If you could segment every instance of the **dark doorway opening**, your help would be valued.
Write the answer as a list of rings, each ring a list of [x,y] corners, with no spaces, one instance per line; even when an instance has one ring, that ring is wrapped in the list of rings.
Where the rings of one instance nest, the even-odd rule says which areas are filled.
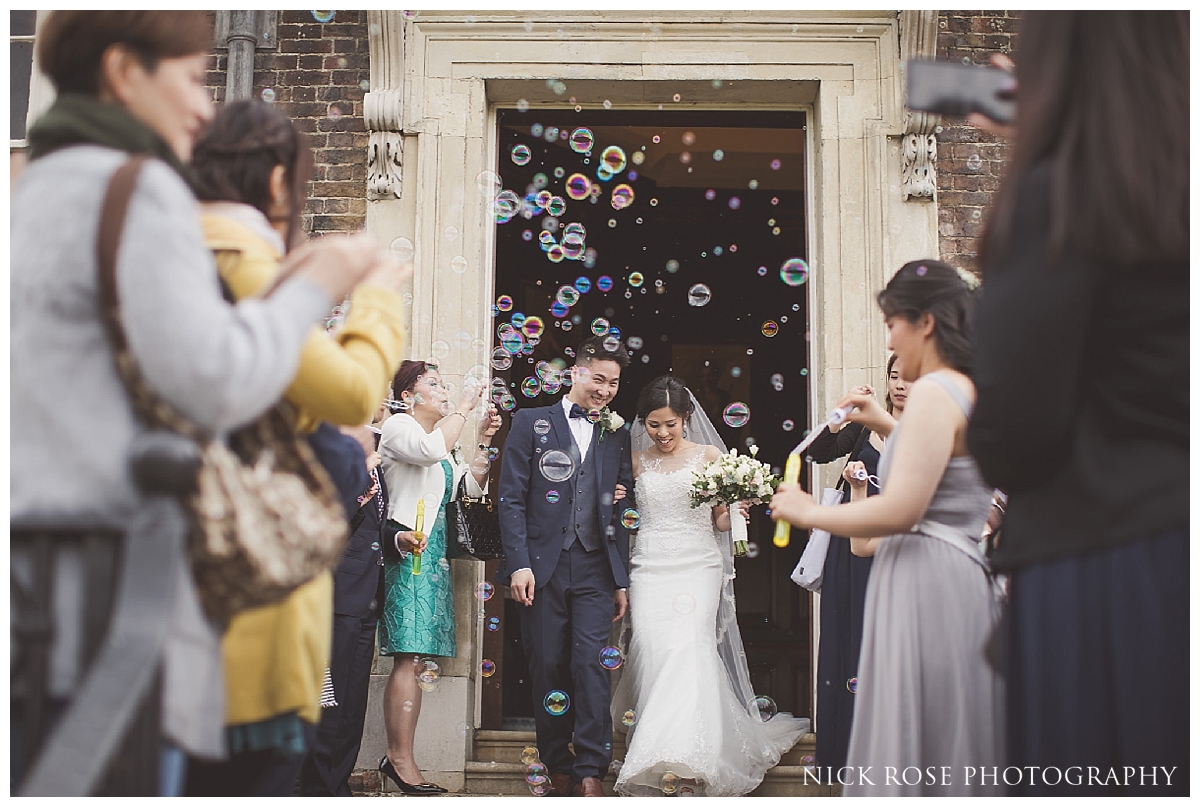
[[[555,372],[572,363],[573,347],[595,331],[617,337],[632,354],[612,407],[631,423],[639,390],[655,377],[670,371],[688,384],[730,448],[758,444],[760,459],[780,467],[808,423],[808,344],[805,114],[801,112],[511,110],[498,112],[498,173],[509,202],[494,206],[497,214],[494,385],[494,397],[507,409],[546,405],[563,397]],[[779,710],[811,716],[810,596],[788,579],[806,538],[798,532],[787,549],[772,546],[770,519],[757,507],[749,524],[755,556],[738,559],[736,589],[739,619],[755,690],[776,700]],[[485,686],[484,727],[532,714],[526,673],[510,660],[519,652],[518,609],[508,605],[501,637],[485,637],[508,661]]]

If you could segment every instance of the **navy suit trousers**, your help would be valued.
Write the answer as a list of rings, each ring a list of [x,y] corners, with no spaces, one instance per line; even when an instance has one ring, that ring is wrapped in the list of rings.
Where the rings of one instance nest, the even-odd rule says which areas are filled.
[[[522,638],[532,677],[535,721],[540,757],[551,773],[572,775],[577,782],[587,777],[603,778],[612,760],[612,725],[610,711],[610,672],[599,663],[600,650],[608,644],[613,615],[614,579],[606,548],[588,553],[578,541],[563,551],[550,581],[538,585],[533,604],[520,613]],[[545,707],[545,696],[556,689],[568,694],[570,706],[562,715],[553,715]],[[568,747],[573,738],[574,756]]]

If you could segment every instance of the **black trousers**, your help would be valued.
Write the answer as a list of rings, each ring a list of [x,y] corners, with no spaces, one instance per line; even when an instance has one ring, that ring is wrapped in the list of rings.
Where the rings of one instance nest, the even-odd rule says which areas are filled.
[[[185,796],[293,796],[305,754],[285,754],[269,749],[232,754],[227,760],[212,762],[189,757]],[[304,723],[305,746],[311,749],[316,733],[316,725]]]
[[[1189,530],[1182,528],[1142,541],[1018,570],[1011,578],[1007,656],[1009,792],[1014,795],[1187,795],[1189,791]],[[1035,766],[1046,770],[1025,770],[1018,785],[1016,767]]]
[[[335,614],[330,666],[330,673],[338,706],[323,709],[312,750],[304,762],[301,774],[301,794],[307,796],[352,796],[348,781],[360,751],[367,706],[371,669],[374,657],[377,616],[358,617]]]

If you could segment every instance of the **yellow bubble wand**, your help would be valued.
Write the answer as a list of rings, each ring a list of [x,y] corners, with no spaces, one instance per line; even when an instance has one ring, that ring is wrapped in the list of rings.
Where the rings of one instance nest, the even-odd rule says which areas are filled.
[[[423,531],[425,511],[425,502],[423,496],[417,503],[415,526],[418,542],[423,538]],[[412,567],[412,575],[417,576],[421,574],[421,562],[422,554],[418,548],[414,548]]]
[[[846,406],[833,411],[827,421],[814,430],[799,444],[790,453],[786,462],[783,478],[784,483],[797,483],[802,466],[801,456],[817,437],[823,431],[830,425],[843,423],[854,406]],[[780,518],[776,523],[776,527],[773,539],[774,546],[782,548],[787,547],[790,542],[791,524]]]

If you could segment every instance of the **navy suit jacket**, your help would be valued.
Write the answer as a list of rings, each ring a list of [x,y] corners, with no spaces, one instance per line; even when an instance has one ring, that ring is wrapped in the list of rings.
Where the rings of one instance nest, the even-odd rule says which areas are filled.
[[[377,500],[373,497],[361,507],[365,517],[349,539],[340,562],[334,573],[334,613],[365,618],[377,609],[382,576],[382,525],[378,517]],[[342,433],[330,424],[322,423],[309,438],[310,446],[337,486],[351,522],[360,508],[356,500],[369,489],[371,482],[362,449],[357,440]],[[381,490],[378,496],[386,497],[386,489],[383,485],[383,474],[379,473]]]
[[[552,482],[540,472],[539,461],[546,452],[557,450],[567,453],[578,464],[580,455],[560,402],[550,406],[519,410],[514,417],[505,444],[499,486],[499,515],[504,554],[497,578],[507,585],[512,571],[530,567],[538,587],[549,581],[558,562],[568,531],[573,530],[574,490],[571,480]],[[614,505],[612,498],[617,484],[623,484],[631,496],[633,485],[629,429],[625,426],[614,432],[602,432],[604,440],[596,439],[584,462],[595,469],[594,479],[598,480],[598,520],[604,548],[608,554],[617,588],[628,587],[629,532],[622,524],[621,514],[632,501],[628,498]],[[551,426],[544,444],[532,428],[537,420],[548,420]],[[550,490],[559,492],[555,503],[546,499]]]

